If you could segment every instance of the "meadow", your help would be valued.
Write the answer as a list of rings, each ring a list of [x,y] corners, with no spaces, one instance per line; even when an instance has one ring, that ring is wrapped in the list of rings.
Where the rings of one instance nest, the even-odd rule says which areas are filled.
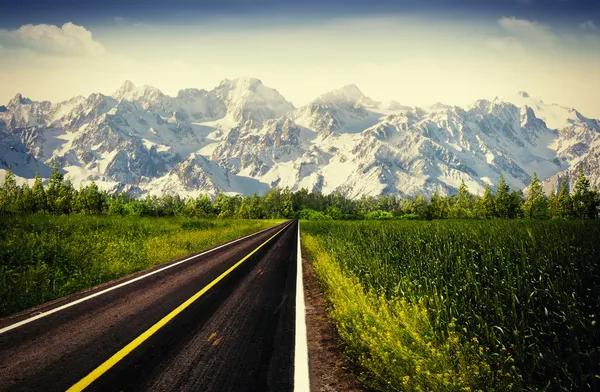
[[[600,328],[598,324],[600,297],[600,224],[596,221],[558,220],[543,221],[527,220],[440,220],[424,221],[301,222],[304,252],[312,262],[330,305],[330,313],[349,356],[362,370],[361,379],[368,388],[393,391],[503,391],[518,390],[579,391],[600,389]]]
[[[139,217],[71,215],[29,214],[25,215],[4,215],[0,223],[0,316],[8,315],[103,283],[213,246],[260,230],[280,222],[275,220],[253,220],[201,219],[181,217]]]

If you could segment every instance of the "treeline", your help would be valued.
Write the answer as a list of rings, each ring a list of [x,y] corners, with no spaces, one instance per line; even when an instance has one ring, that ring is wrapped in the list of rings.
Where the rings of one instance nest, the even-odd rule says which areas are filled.
[[[137,199],[124,193],[113,195],[99,189],[94,181],[76,191],[70,181],[66,181],[55,164],[49,180],[45,186],[38,173],[32,187],[27,184],[18,186],[10,169],[6,173],[4,183],[0,189],[0,214],[18,213],[87,214],[109,214],[143,216],[170,216],[181,215],[204,218],[216,217],[221,218],[261,219],[297,218],[311,220],[366,219],[406,219],[531,218],[535,219],[564,218],[576,218],[593,219],[599,216],[600,194],[597,189],[593,189],[580,169],[573,192],[569,189],[567,181],[562,181],[560,189],[546,195],[536,174],[532,178],[527,197],[519,190],[511,190],[502,176],[495,194],[488,185],[482,196],[471,195],[463,181],[456,195],[442,196],[436,192],[429,201],[422,195],[411,198],[400,198],[395,196],[363,197],[356,200],[347,198],[339,193],[324,195],[320,193],[311,193],[304,189],[295,192],[285,189],[274,188],[263,196],[230,196],[220,193],[213,201],[206,195],[185,199],[175,195],[153,196]]]

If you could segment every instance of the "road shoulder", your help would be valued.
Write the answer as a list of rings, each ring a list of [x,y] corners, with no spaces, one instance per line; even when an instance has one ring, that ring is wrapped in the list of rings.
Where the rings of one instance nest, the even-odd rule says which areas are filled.
[[[310,262],[303,258],[302,263],[304,286],[304,294],[306,306],[306,315],[310,384],[312,392],[330,392],[334,391],[347,392],[355,392],[362,391],[352,373],[351,368],[343,353],[343,349],[336,331],[328,316],[325,301],[322,294],[320,285],[316,277],[314,268]]]

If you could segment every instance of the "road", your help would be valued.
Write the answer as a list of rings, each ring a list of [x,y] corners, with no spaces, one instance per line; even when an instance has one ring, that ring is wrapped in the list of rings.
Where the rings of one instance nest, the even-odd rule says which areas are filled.
[[[0,390],[7,391],[161,391],[294,391],[294,363],[296,323],[296,298],[298,242],[298,222],[288,222],[203,254],[167,264],[37,308],[11,318],[0,320]]]

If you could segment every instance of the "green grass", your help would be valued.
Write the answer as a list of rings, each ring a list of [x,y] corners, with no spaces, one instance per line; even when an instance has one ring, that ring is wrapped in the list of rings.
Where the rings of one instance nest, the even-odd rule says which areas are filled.
[[[374,222],[301,222],[307,253],[313,260],[332,306],[332,314],[346,314],[350,318],[333,317],[353,359],[363,366],[369,376],[364,378],[368,386],[385,390],[454,390],[458,387],[487,390],[592,390],[600,386],[600,331],[598,323],[600,296],[600,223],[591,221],[492,221]],[[458,337],[458,345],[464,347],[456,357],[465,361],[465,365],[441,366],[455,376],[452,383],[444,386],[431,386],[429,377],[408,387],[402,385],[403,376],[411,379],[425,368],[422,364],[418,372],[414,357],[427,362],[419,345],[408,344],[398,328],[412,331],[417,341],[430,342],[441,353],[453,337]],[[390,332],[388,337],[373,337],[371,343],[361,337],[367,325],[355,325],[344,332],[349,321],[382,313],[392,315],[375,325],[377,330]],[[345,294],[332,294],[332,290],[342,290],[343,284],[328,284],[322,261],[326,254],[346,279],[356,279],[360,286],[348,287]],[[399,366],[386,362],[379,350],[394,341],[402,342],[403,348],[390,347],[384,350],[388,356],[400,355],[414,359]],[[475,366],[483,378],[468,378],[468,366]],[[362,295],[370,295],[371,303],[358,307]],[[427,313],[426,321],[418,316],[421,307]]]
[[[40,214],[36,215],[4,216],[0,225],[0,316],[11,314],[30,307],[166,262],[263,229],[279,222],[271,220],[202,220],[179,217],[175,218],[144,218],[134,217],[69,215],[57,216]]]

